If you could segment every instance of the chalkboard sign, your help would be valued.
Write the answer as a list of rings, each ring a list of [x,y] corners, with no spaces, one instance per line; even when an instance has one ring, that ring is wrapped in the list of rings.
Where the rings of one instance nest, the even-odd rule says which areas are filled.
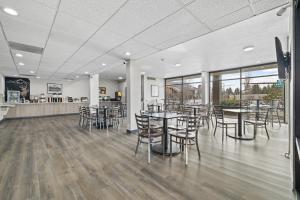
[[[20,98],[25,98],[25,100],[30,100],[30,80],[27,78],[8,77],[5,77],[5,101],[7,101],[7,91],[11,90],[14,91],[20,91]]]

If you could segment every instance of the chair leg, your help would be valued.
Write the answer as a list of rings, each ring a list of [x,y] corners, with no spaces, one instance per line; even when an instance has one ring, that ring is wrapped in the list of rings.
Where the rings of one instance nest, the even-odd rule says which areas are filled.
[[[207,117],[206,120],[208,128],[209,130],[209,119]]]
[[[217,122],[214,129],[214,137],[216,133],[217,124]]]
[[[278,122],[280,127],[281,127],[281,124],[279,116],[278,111],[276,111],[277,115]]]
[[[187,140],[185,140],[185,165],[188,166],[188,149]]]
[[[168,136],[170,137],[169,144],[170,142],[170,159],[172,159],[172,135]]]
[[[162,147],[163,161],[165,158],[165,143],[164,134],[162,137]]]
[[[140,137],[138,135],[138,139],[135,152],[135,156],[137,154],[139,145],[140,143]]]
[[[256,138],[257,131],[257,127],[255,123],[254,125],[254,138]]]
[[[198,153],[199,161],[201,157],[201,156],[199,148],[198,139],[198,137],[194,138],[197,140],[195,141]]]
[[[151,151],[150,153],[151,149],[151,139],[149,136],[148,141],[148,164],[150,164],[150,163]]]
[[[89,131],[91,134],[92,125],[92,121],[93,120],[89,119]]]
[[[270,139],[269,134],[267,129],[267,125],[265,123],[265,128],[268,140]]]
[[[222,144],[224,140],[224,124],[222,124]]]

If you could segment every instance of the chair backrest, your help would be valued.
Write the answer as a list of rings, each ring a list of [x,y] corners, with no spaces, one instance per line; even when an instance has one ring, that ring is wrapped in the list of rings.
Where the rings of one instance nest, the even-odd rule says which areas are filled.
[[[217,119],[223,119],[224,117],[223,111],[223,107],[219,105],[214,105],[213,108],[213,114],[216,118]]]
[[[192,133],[192,132],[196,134],[196,138],[197,137],[200,126],[200,118],[196,116],[192,115],[194,116],[187,116],[186,119],[186,137],[190,134],[188,133]]]
[[[135,114],[136,122],[138,130],[139,135],[142,132],[148,131],[150,126],[150,120],[149,116],[141,115],[139,115]]]
[[[270,109],[271,108],[267,109],[263,110],[265,109],[261,109],[257,116],[258,118],[258,120],[262,121],[267,122]]]

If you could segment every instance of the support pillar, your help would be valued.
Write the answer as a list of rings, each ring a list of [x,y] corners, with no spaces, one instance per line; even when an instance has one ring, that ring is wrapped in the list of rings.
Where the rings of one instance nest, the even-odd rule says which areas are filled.
[[[127,91],[127,124],[127,130],[128,132],[132,132],[136,130],[137,129],[135,117],[135,114],[139,114],[141,109],[141,71],[139,67],[140,66],[137,66],[133,60],[127,60],[126,65],[126,71]]]
[[[99,105],[99,74],[92,74],[94,75],[90,75],[90,103],[91,107],[93,105]]]

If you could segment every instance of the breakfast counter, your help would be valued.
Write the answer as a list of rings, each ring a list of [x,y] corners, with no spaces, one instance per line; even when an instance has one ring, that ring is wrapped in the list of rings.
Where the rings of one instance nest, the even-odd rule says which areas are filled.
[[[74,114],[79,113],[79,106],[88,106],[89,104],[90,103],[81,102],[77,103],[20,103],[14,104],[14,107],[11,107],[8,111],[7,115],[4,117],[8,119],[15,118],[22,118],[33,117],[52,116],[57,115]]]

